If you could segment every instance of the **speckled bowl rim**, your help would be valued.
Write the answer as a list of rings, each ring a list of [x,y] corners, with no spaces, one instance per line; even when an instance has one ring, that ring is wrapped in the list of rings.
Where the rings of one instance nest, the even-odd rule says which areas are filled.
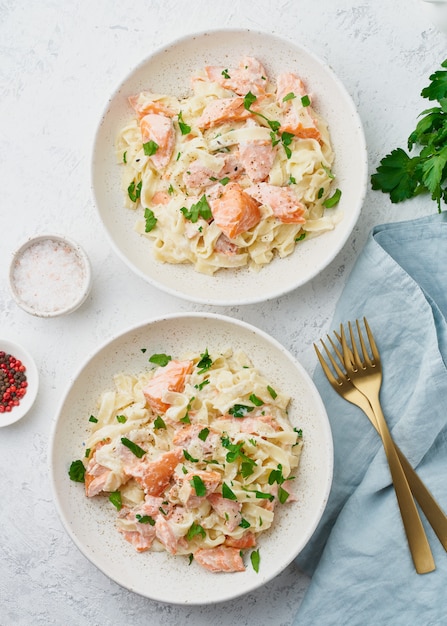
[[[312,535],[324,511],[331,488],[333,467],[333,444],[331,428],[322,399],[310,376],[296,358],[282,344],[262,330],[238,319],[211,313],[184,313],[157,317],[125,329],[102,344],[75,372],[57,411],[50,440],[49,461],[54,500],[65,529],[78,548],[103,573],[122,586],[134,592],[157,601],[180,605],[201,605],[230,600],[257,589],[277,575],[298,555]],[[70,463],[84,453],[86,440],[89,434],[88,418],[101,392],[113,387],[113,375],[119,372],[139,372],[148,367],[148,354],[162,352],[181,355],[205,347],[213,352],[232,347],[248,354],[255,365],[275,387],[293,398],[288,414],[293,425],[302,428],[305,441],[297,477],[297,500],[279,510],[276,522],[260,541],[261,566],[257,574],[248,562],[246,571],[232,574],[214,574],[188,564],[188,560],[163,552],[137,553],[115,529],[114,514],[107,499],[86,499],[84,486],[70,480],[68,473]]]
[[[304,285],[326,269],[346,244],[357,222],[366,193],[368,177],[368,158],[362,122],[352,98],[330,66],[300,42],[256,29],[216,28],[191,34],[177,39],[153,52],[129,71],[108,99],[93,140],[91,170],[91,185],[95,208],[113,250],[130,269],[148,283],[168,293],[186,300],[208,305],[221,306],[254,304],[279,297]],[[343,195],[334,210],[341,218],[336,227],[316,237],[310,237],[285,258],[276,257],[259,272],[254,272],[246,266],[228,271],[221,270],[212,276],[196,272],[191,264],[169,264],[156,261],[149,241],[135,230],[136,213],[125,208],[121,177],[116,160],[115,143],[118,132],[131,118],[128,96],[148,88],[157,93],[182,94],[188,85],[191,73],[207,64],[237,63],[245,55],[258,56],[272,77],[284,70],[296,70],[306,82],[315,99],[316,109],[329,124],[335,154],[334,171]]]
[[[17,305],[29,314],[39,317],[46,318],[58,317],[72,313],[84,303],[90,292],[92,280],[91,266],[88,256],[79,244],[67,236],[55,233],[41,233],[41,234],[30,236],[17,248],[13,254],[9,271],[9,283],[11,292]],[[17,291],[13,275],[16,262],[25,251],[33,245],[39,242],[49,240],[60,242],[69,245],[76,255],[82,266],[84,275],[83,287],[78,296],[70,305],[64,308],[53,311],[45,311],[37,310],[26,303],[21,299]]]
[[[25,416],[29,412],[33,405],[37,395],[39,384],[39,375],[37,367],[33,358],[29,352],[21,345],[16,342],[9,339],[4,339],[0,337],[0,350],[10,354],[21,361],[25,365],[26,369],[25,373],[27,378],[28,385],[26,393],[21,400],[20,404],[12,409],[11,412],[0,413],[0,427],[8,426],[17,422]]]

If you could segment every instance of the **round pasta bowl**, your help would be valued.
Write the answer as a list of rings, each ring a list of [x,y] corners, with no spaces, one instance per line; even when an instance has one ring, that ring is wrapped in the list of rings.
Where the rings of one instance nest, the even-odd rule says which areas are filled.
[[[65,394],[53,426],[50,449],[50,462],[53,491],[57,509],[67,532],[82,553],[98,568],[118,584],[143,596],[162,602],[186,605],[200,605],[226,601],[257,589],[281,572],[302,550],[311,536],[325,508],[331,484],[333,455],[331,431],[323,403],[313,383],[303,368],[283,346],[263,332],[243,322],[216,314],[191,313],[154,319],[139,326],[128,329],[99,348],[78,371]],[[174,556],[165,551],[138,553],[115,528],[116,511],[105,496],[86,498],[83,484],[70,480],[68,472],[72,461],[82,458],[89,431],[89,416],[95,412],[99,395],[105,390],[113,389],[114,375],[118,373],[138,373],[149,368],[148,355],[162,353],[178,356],[208,350],[209,354],[220,353],[229,348],[240,350],[249,355],[253,365],[270,383],[274,389],[291,397],[288,413],[292,426],[303,430],[304,443],[299,468],[295,471],[294,490],[298,499],[278,506],[272,526],[259,536],[258,545],[260,560],[258,572],[253,568],[248,554],[244,557],[245,571],[229,573],[212,573],[182,554]]]
[[[328,266],[344,246],[358,219],[367,186],[367,157],[362,125],[350,95],[330,68],[305,48],[270,34],[247,30],[222,30],[201,33],[178,40],[153,54],[130,72],[111,97],[102,117],[95,137],[92,166],[92,185],[97,210],[113,249],[130,268],[149,283],[171,294],[191,301],[219,306],[255,303],[281,296],[308,282]],[[298,242],[291,254],[282,258],[277,255],[259,271],[244,267],[218,270],[214,275],[199,273],[190,263],[174,264],[155,260],[152,247],[155,243],[136,231],[136,211],[125,207],[126,191],[122,183],[122,172],[116,153],[116,140],[121,130],[134,117],[128,98],[143,91],[186,97],[191,93],[191,77],[208,65],[235,67],[245,55],[254,57],[261,62],[271,80],[283,72],[294,72],[302,79],[312,97],[312,106],[328,125],[335,160],[332,169],[335,178],[332,189],[340,189],[342,195],[336,207],[326,210],[326,215],[338,223],[333,229]],[[139,208],[141,220],[144,207]]]

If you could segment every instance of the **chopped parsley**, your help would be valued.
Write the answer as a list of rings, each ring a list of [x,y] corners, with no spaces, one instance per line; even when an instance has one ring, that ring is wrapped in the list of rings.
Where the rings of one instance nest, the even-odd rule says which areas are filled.
[[[230,79],[231,78],[229,74],[227,69],[225,69],[221,72],[222,76],[226,79]]]
[[[198,374],[201,374],[207,371],[211,368],[213,362],[208,352],[208,349],[206,349],[205,352],[200,355],[201,359],[200,360],[197,364],[197,366],[199,369]]]
[[[253,393],[249,396],[249,400],[256,406],[261,406],[264,404],[263,400],[262,400]]]
[[[296,98],[295,94],[293,92],[289,92],[288,94],[284,96],[282,100],[283,102],[287,102],[288,101]]]
[[[127,418],[123,415],[117,415],[116,418],[119,423],[125,423],[127,420]]]
[[[182,116],[182,112],[180,111],[178,115],[178,121],[180,130],[182,135],[186,135],[190,133],[191,131],[191,126],[185,123]]]
[[[227,499],[237,501],[237,497],[228,485],[224,482],[223,481],[222,488],[222,496]]]
[[[167,365],[172,358],[172,357],[163,353],[155,353],[149,357],[149,362],[150,362],[163,367]]]
[[[90,414],[89,421],[89,422],[96,423],[98,422],[98,420],[95,416],[91,415]]]
[[[154,421],[154,428],[159,429],[166,429],[166,425],[163,419],[159,416],[158,415]]]
[[[187,460],[194,463],[200,462],[198,461],[200,460],[193,457],[192,457],[186,449],[183,449],[183,454],[186,460]]]
[[[146,451],[137,444],[134,442],[125,437],[121,437],[121,443],[127,447],[133,454],[139,458],[142,458],[146,452]]]
[[[200,476],[194,475],[190,481],[191,486],[193,487],[195,491],[197,496],[202,497],[206,495],[206,488],[205,484]]]
[[[81,482],[81,483],[85,482],[85,468],[83,462],[80,460],[76,460],[71,463],[69,470],[69,476],[71,480],[77,482]]]
[[[126,150],[123,154],[123,163],[126,164],[127,164],[127,152]]]
[[[145,208],[144,214],[145,224],[145,232],[147,233],[153,230],[157,222],[157,219],[154,214],[152,210],[148,208]]]
[[[199,432],[198,437],[200,440],[205,441],[206,441],[210,431],[207,427],[205,427]]]
[[[189,541],[197,535],[199,535],[203,538],[207,537],[206,536],[206,533],[203,527],[195,522],[193,522],[188,531],[186,535],[186,539]]]
[[[337,205],[340,200],[342,194],[341,190],[337,188],[332,196],[323,201],[323,206],[327,208],[331,208]]]
[[[236,404],[228,410],[229,414],[236,418],[242,418],[246,416],[248,412],[254,411],[254,407],[252,406],[240,404]]]
[[[250,555],[250,558],[252,566],[255,572],[258,573],[259,571],[260,562],[260,558],[259,549],[258,550],[252,551]]]
[[[115,506],[118,511],[120,511],[122,507],[122,502],[121,495],[120,491],[114,491],[116,492],[111,492],[109,495],[109,501]]]
[[[128,187],[127,192],[128,190],[128,195],[132,202],[136,202],[140,198],[142,185],[142,181],[140,181],[136,186],[135,181],[132,181]]]
[[[201,216],[205,221],[212,219],[212,214],[211,209],[206,198],[205,193],[197,203],[191,205],[190,210],[183,206],[180,210],[185,218],[195,224]]]
[[[307,107],[311,104],[309,96],[307,94],[301,97],[301,102],[303,107]]]
[[[157,151],[159,147],[157,143],[152,140],[149,141],[143,144],[143,148],[145,156],[150,156],[154,155]]]
[[[156,525],[155,524],[155,520],[149,515],[144,515],[136,514],[136,516],[135,516],[138,522],[144,524],[149,524],[152,526]]]
[[[278,395],[276,391],[270,386],[267,386],[267,390],[272,398],[272,399],[276,399],[277,395]]]

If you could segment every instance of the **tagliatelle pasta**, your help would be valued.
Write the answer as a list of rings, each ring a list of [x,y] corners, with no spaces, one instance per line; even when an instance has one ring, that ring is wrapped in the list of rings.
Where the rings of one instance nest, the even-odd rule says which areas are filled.
[[[198,272],[212,274],[222,268],[248,267],[259,269],[276,257],[290,256],[299,241],[335,227],[338,217],[329,215],[324,207],[336,205],[340,193],[338,189],[331,197],[333,177],[331,170],[334,159],[328,128],[312,107],[311,97],[301,79],[293,73],[284,72],[271,81],[259,61],[246,56],[236,68],[209,66],[192,78],[192,94],[184,98],[144,91],[128,98],[136,116],[119,133],[116,146],[117,159],[123,169],[122,182],[126,208],[139,210],[136,230],[151,240],[153,253],[157,260],[168,263],[191,263]]]
[[[166,355],[157,355],[152,359],[163,364],[136,375],[119,373],[115,377],[115,388],[103,392],[91,420],[91,433],[86,442],[86,458],[72,463],[83,466],[86,495],[92,497],[106,493],[118,510],[117,529],[138,551],[165,550],[171,554],[188,555],[207,570],[229,572],[245,570],[242,551],[250,550],[258,555],[258,536],[272,526],[278,508],[296,499],[292,489],[292,480],[296,475],[303,443],[302,433],[291,426],[287,413],[290,399],[272,386],[253,366],[246,354],[229,350],[221,354],[189,354],[178,360]]]

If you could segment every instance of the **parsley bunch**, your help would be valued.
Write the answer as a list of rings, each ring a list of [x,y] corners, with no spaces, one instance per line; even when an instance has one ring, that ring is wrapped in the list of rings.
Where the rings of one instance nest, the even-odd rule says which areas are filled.
[[[431,101],[435,101],[440,105],[425,110],[419,115],[420,119],[407,141],[408,153],[416,147],[420,148],[419,155],[411,156],[402,148],[395,149],[381,160],[376,172],[371,177],[372,189],[381,191],[390,195],[391,202],[397,203],[416,196],[424,192],[429,192],[433,200],[437,202],[439,213],[441,209],[441,199],[447,204],[447,70],[435,71],[430,77],[430,84],[421,91],[421,96]],[[440,66],[447,69],[447,58]]]

